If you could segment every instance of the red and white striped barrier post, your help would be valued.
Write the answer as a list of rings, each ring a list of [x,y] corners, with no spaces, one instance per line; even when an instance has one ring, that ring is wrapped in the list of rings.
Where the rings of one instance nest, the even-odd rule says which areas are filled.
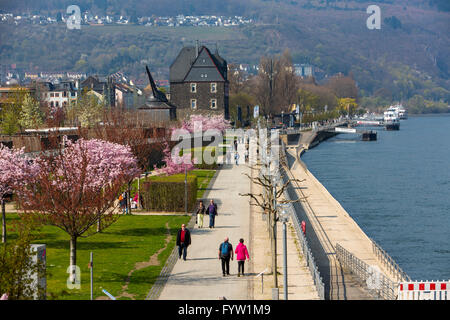
[[[450,281],[416,281],[412,282],[401,282],[399,283],[397,300],[450,300]]]

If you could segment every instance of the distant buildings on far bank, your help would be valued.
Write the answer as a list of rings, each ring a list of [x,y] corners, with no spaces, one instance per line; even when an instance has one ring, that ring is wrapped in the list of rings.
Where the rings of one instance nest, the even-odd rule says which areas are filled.
[[[158,26],[178,27],[189,26],[205,26],[214,27],[216,26],[229,27],[255,23],[252,19],[240,16],[227,16],[205,15],[193,16],[195,15],[159,16],[140,16],[108,15],[98,15],[86,11],[81,13],[81,23],[85,25],[99,26],[108,25],[142,25],[147,27]],[[69,16],[63,9],[59,14],[52,16],[44,14],[33,14],[25,13],[16,15],[11,13],[0,13],[0,23],[17,25],[22,24],[46,25],[58,23],[66,23]]]

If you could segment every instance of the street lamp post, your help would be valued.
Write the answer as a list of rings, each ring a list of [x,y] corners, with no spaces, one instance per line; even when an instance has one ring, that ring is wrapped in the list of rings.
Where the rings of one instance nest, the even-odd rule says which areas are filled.
[[[188,197],[187,192],[188,194],[187,189],[187,168],[185,165],[185,181],[184,179],[185,187],[185,214],[187,214],[187,195]]]
[[[284,300],[288,300],[288,282],[287,261],[287,230],[286,223],[288,222],[289,218],[288,214],[284,208],[283,208],[281,213],[280,214],[280,218],[283,224],[283,273],[284,277],[283,282],[284,296]]]

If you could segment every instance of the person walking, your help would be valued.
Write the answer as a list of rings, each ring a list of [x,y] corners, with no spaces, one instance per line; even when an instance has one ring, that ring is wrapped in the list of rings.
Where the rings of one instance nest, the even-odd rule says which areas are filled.
[[[223,276],[230,275],[229,270],[229,265],[230,259],[233,260],[233,248],[231,244],[228,237],[224,238],[224,242],[220,244],[219,249],[219,259],[221,260],[222,270]]]
[[[238,164],[239,158],[239,154],[236,150],[235,155],[235,162],[237,166]]]
[[[236,247],[235,254],[236,252],[236,258],[238,262],[238,275],[237,275],[239,278],[241,273],[244,277],[244,266],[246,258],[249,260],[250,259],[249,256],[247,248],[244,244],[244,240],[242,237],[239,241],[239,243]]]
[[[203,201],[200,201],[199,204],[199,206],[196,213],[197,219],[197,224],[199,228],[203,228],[203,222],[204,216],[206,209],[204,205],[203,206]]]
[[[209,228],[214,228],[215,222],[215,217],[217,214],[217,206],[211,198],[207,211],[209,216]]]
[[[185,226],[185,224],[182,224],[180,229],[177,234],[176,245],[178,246],[179,250],[179,260],[183,254],[183,260],[186,261],[187,252],[187,248],[191,243],[191,239],[190,232]]]
[[[125,192],[123,192],[119,197],[120,206],[122,209],[123,214],[128,214],[127,197],[127,193]]]

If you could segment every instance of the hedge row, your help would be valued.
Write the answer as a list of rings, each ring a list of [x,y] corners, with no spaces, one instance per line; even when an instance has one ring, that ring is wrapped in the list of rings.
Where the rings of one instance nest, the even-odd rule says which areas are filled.
[[[153,176],[148,178],[143,184],[142,192],[143,200],[142,204],[145,210],[152,211],[184,212],[185,208],[185,182],[184,184],[185,174],[176,174],[178,175],[166,176]],[[188,207],[188,212],[192,211],[195,207],[196,203],[197,189],[197,177],[194,175],[187,175]]]

